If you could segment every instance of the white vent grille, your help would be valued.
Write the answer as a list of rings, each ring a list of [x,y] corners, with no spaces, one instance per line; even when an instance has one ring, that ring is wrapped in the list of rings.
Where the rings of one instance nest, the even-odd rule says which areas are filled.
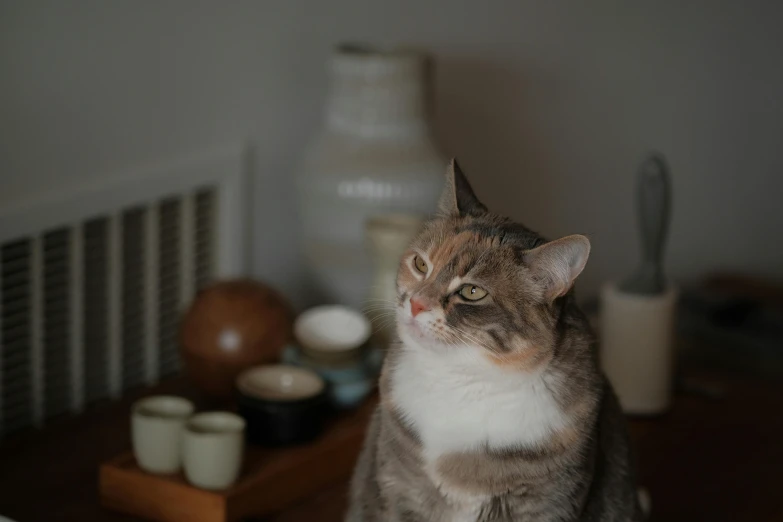
[[[81,273],[83,291],[82,316],[76,318],[72,324],[76,329],[81,322],[83,330],[83,350],[81,359],[84,367],[84,385],[83,398],[85,402],[89,403],[107,396],[109,392],[108,357],[108,316],[107,312],[108,292],[107,282],[108,276],[108,254],[107,247],[108,221],[105,217],[89,221],[83,225],[83,263],[84,269]],[[90,273],[90,277],[83,276]],[[78,280],[74,284],[78,286]]]
[[[159,356],[160,371],[165,374],[173,372],[177,368],[176,341],[176,324],[181,294],[184,302],[189,297],[181,288],[186,283],[180,278],[175,276],[183,270],[178,247],[183,236],[182,225],[179,218],[182,202],[178,200],[167,200],[160,207],[160,225],[159,244],[160,258],[158,274],[160,282],[158,295],[160,323],[158,333],[159,344],[161,348]]]
[[[60,229],[42,235],[43,258],[41,267],[43,278],[41,284],[43,295],[41,311],[43,328],[41,342],[43,362],[43,416],[49,418],[67,412],[70,407],[72,390],[70,384],[71,365],[69,348],[70,334],[70,305],[69,301],[70,291],[70,243],[71,229]]]
[[[31,250],[29,241],[18,241],[2,246],[2,301],[3,379],[2,400],[3,422],[4,430],[15,430],[30,424],[33,419],[32,402],[31,345],[31,290]]]
[[[152,383],[179,370],[177,335],[179,317],[196,290],[214,278],[244,274],[246,228],[241,149],[234,149],[200,159],[154,170],[91,192],[24,207],[0,215],[0,437],[31,427],[35,427],[56,416],[80,411],[85,405],[100,399],[118,397],[125,390]]]

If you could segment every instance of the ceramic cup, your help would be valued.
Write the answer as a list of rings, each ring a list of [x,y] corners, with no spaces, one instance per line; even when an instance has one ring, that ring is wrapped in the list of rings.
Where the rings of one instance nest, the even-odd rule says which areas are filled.
[[[144,398],[135,403],[132,408],[132,444],[135,457],[138,464],[142,469],[152,473],[165,474],[176,473],[181,468],[181,448],[183,427],[187,419],[194,412],[194,404],[181,397],[160,395]]]
[[[267,446],[287,445],[308,442],[316,438],[322,431],[324,418],[328,410],[328,387],[324,379],[312,370],[288,365],[262,365],[244,371],[237,379],[238,403],[240,413],[248,422],[248,437],[251,443]]]
[[[217,411],[197,414],[190,418],[185,425],[183,440],[183,464],[185,475],[188,481],[199,488],[213,490],[225,489],[235,482],[241,470],[244,448],[245,421],[239,416],[229,412]]]

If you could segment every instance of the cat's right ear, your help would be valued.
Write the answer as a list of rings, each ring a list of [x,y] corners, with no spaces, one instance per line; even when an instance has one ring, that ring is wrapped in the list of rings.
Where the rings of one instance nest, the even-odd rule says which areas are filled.
[[[478,199],[475,194],[466,177],[457,163],[456,158],[452,158],[447,171],[446,180],[446,185],[442,194],[439,205],[439,213],[444,216],[467,215],[477,216],[487,213],[487,209]]]
[[[587,262],[591,248],[589,240],[584,235],[572,235],[546,243],[523,254],[524,261],[531,272],[533,281],[540,292],[542,299],[546,302],[550,302],[568,293],[577,278],[583,270]]]

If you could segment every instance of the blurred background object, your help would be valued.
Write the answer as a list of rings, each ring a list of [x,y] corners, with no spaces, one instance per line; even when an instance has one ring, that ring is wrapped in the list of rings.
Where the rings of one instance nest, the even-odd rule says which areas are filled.
[[[229,280],[215,283],[202,290],[196,297],[184,316],[180,330],[180,348],[185,374],[201,391],[219,398],[229,399],[233,397],[236,377],[244,370],[253,366],[272,363],[280,361],[284,348],[292,340],[293,313],[288,304],[278,292],[263,283],[250,280]]]
[[[313,291],[327,301],[358,307],[364,303],[371,283],[372,265],[365,244],[365,221],[380,213],[397,211],[433,215],[443,186],[446,161],[436,148],[431,134],[430,61],[426,54],[407,50],[379,49],[364,45],[340,45],[335,49],[331,61],[331,86],[326,108],[326,125],[306,152],[297,184],[304,256],[314,283]]]
[[[245,370],[237,377],[237,399],[239,412],[247,421],[248,441],[254,444],[269,446],[302,444],[316,439],[322,432],[326,410],[323,406],[327,399],[327,385],[317,374],[308,370],[286,365],[264,365]]]
[[[636,170],[635,198],[641,253],[639,265],[631,275],[618,282],[610,280],[601,291],[600,358],[602,368],[613,385],[624,413],[637,415],[652,415],[664,413],[670,407],[674,386],[674,333],[679,291],[675,283],[666,277],[664,251],[672,209],[671,179],[666,159],[662,153],[649,153]]]
[[[678,334],[683,340],[680,350],[682,359],[692,365],[715,368],[778,381],[783,380],[783,287],[776,282],[734,273],[716,273],[694,283],[683,291],[678,318]]]
[[[663,268],[665,247],[672,209],[671,179],[666,159],[661,153],[650,153],[640,166],[636,176],[637,217],[640,234],[641,257],[639,266],[633,275],[622,281],[620,288],[624,293],[655,295],[665,292],[667,281]]]
[[[372,325],[370,320],[363,311],[340,305],[323,305],[308,309],[297,317],[293,327],[297,345],[288,347],[283,355],[286,362],[314,370],[329,384],[328,394],[333,406],[339,409],[351,408],[360,404],[375,387],[377,376],[380,370],[380,359],[379,344],[371,341]]]

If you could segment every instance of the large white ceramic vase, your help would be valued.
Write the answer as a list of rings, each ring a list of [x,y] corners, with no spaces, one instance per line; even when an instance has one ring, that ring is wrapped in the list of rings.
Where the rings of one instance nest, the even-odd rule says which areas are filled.
[[[431,133],[428,102],[428,57],[419,53],[399,51],[383,51],[353,46],[339,46],[333,53],[331,61],[331,87],[324,126],[306,151],[297,182],[303,246],[310,276],[321,299],[361,308],[371,291],[373,265],[365,240],[365,226],[369,218],[390,212],[426,215],[434,213],[445,178],[446,161],[436,148]]]

